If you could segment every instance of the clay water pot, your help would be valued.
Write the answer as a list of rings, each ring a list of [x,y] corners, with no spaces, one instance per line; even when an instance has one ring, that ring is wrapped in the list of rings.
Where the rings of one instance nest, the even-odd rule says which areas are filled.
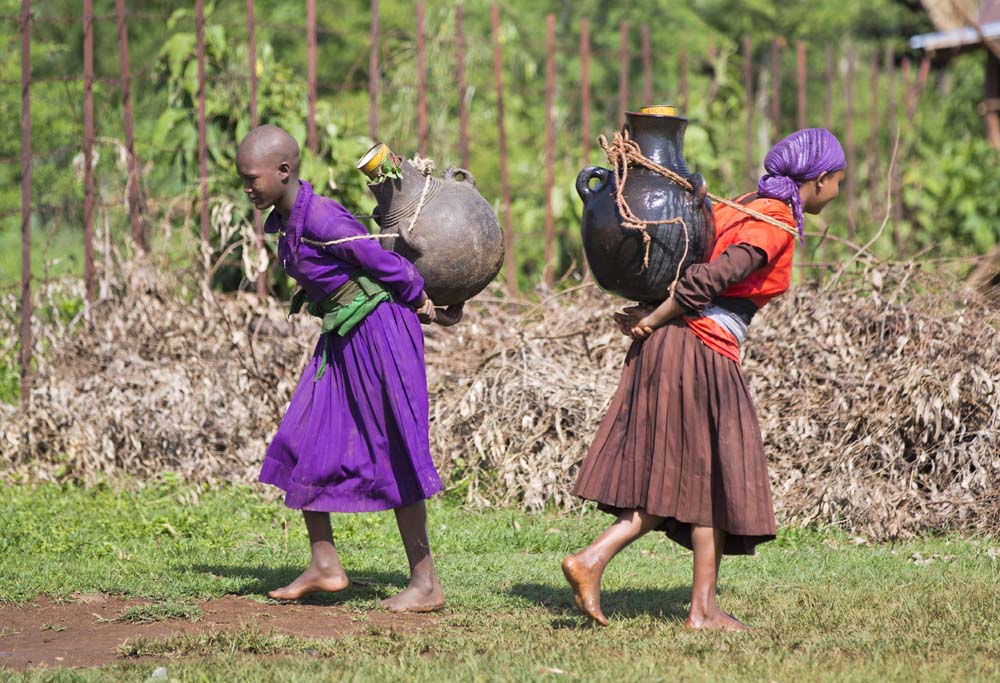
[[[646,229],[650,237],[648,266],[644,266],[646,247],[642,231],[623,227],[616,199],[617,183],[612,170],[597,166],[587,167],[579,173],[575,187],[584,204],[581,226],[584,251],[592,273],[602,288],[630,300],[653,303],[665,300],[678,270],[708,259],[714,246],[715,232],[710,203],[702,193],[691,192],[654,171],[630,164],[623,190],[624,199],[636,217],[642,220],[666,220],[681,217],[687,226],[687,253],[685,257],[685,228],[677,223],[650,224]],[[637,112],[628,112],[624,129],[637,144],[645,157],[685,178],[696,188],[704,188],[704,179],[688,169],[683,156],[683,144],[687,118],[676,115],[672,107],[649,107]],[[590,186],[595,179],[600,182],[594,187]]]
[[[440,307],[465,302],[481,291],[498,275],[504,259],[504,237],[493,208],[477,191],[474,175],[465,169],[448,167],[442,179],[423,174],[409,161],[402,161],[400,178],[391,178],[380,174],[379,170],[389,151],[385,145],[377,144],[363,157],[357,166],[372,178],[369,188],[377,201],[381,233],[398,235],[397,239],[383,240],[383,246],[411,260],[424,278],[427,295]]]

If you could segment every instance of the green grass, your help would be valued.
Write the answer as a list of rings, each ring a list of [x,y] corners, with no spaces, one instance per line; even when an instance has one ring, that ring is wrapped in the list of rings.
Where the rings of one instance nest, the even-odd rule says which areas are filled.
[[[117,617],[116,621],[135,624],[144,624],[176,619],[183,619],[193,623],[201,620],[203,616],[203,610],[196,605],[171,602],[164,602],[147,605],[137,605],[126,609]]]
[[[122,646],[122,655],[156,654],[188,657],[166,663],[171,681],[457,680],[780,680],[990,680],[1000,675],[1000,561],[987,554],[998,540],[950,537],[881,545],[860,544],[836,531],[785,530],[756,557],[725,560],[719,598],[722,606],[757,627],[747,634],[690,633],[681,627],[690,585],[691,554],[654,534],[639,541],[610,566],[605,579],[604,606],[612,625],[596,629],[575,613],[558,567],[563,555],[586,544],[610,519],[603,515],[527,515],[511,510],[470,513],[444,499],[430,504],[430,532],[449,605],[436,626],[409,634],[376,629],[335,641],[310,640],[248,626],[231,632],[131,640]],[[76,592],[101,592],[150,600],[164,611],[232,592],[263,599],[264,590],[295,577],[307,559],[307,543],[299,516],[258,492],[246,488],[192,489],[167,483],[134,490],[8,487],[0,489],[0,600],[25,604],[41,593],[66,599]],[[337,541],[348,572],[359,581],[341,595],[324,598],[361,611],[406,583],[405,560],[391,514],[334,516]],[[94,670],[0,675],[0,681],[143,680],[156,665],[124,659],[121,664]]]

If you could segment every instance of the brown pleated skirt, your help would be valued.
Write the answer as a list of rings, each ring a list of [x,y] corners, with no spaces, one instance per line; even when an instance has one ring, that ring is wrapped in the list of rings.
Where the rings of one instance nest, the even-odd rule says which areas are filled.
[[[581,468],[574,491],[577,496],[597,502],[600,509],[613,514],[636,508],[666,519],[661,529],[672,539],[691,549],[691,525],[719,528],[728,532],[724,554],[753,554],[756,544],[774,539],[776,528],[771,492],[758,419],[739,365],[709,348],[679,319],[656,330],[646,341],[634,343],[628,352],[619,386]]]

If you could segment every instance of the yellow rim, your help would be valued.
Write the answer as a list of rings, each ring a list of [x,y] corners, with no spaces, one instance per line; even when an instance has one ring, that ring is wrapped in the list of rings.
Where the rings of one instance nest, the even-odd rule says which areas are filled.
[[[376,173],[390,153],[388,146],[383,143],[376,143],[366,153],[357,164],[357,168],[374,180]]]
[[[677,110],[675,106],[669,105],[658,105],[654,106],[645,106],[640,108],[640,113],[644,114],[670,116],[677,116]]]

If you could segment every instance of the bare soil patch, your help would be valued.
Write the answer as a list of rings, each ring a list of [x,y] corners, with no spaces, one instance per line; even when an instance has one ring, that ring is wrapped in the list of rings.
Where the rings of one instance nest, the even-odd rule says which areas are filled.
[[[235,630],[246,625],[254,625],[265,631],[274,631],[307,638],[334,639],[378,629],[399,633],[408,633],[435,626],[439,618],[432,614],[392,614],[381,611],[362,611],[337,605],[309,603],[267,604],[236,596],[228,596],[196,604],[204,612],[201,620],[194,623],[183,619],[171,619],[155,623],[139,624],[118,621],[118,617],[128,608],[149,603],[141,600],[124,600],[97,594],[79,595],[76,602],[60,602],[43,597],[28,605],[0,604],[0,668],[19,670],[43,667],[88,667],[104,665],[120,659],[117,649],[126,640],[141,637],[156,639],[182,634]]]

